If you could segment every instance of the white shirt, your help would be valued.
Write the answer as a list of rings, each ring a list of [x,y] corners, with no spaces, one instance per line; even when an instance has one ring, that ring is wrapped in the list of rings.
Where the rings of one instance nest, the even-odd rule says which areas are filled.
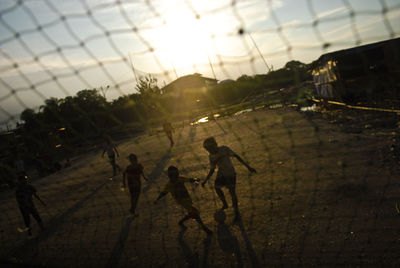
[[[216,169],[214,168],[218,167],[217,177],[231,177],[236,175],[235,170],[232,163],[230,159],[230,157],[235,156],[235,154],[229,147],[225,146],[219,146],[218,149],[217,153],[209,155],[210,165],[210,167]]]

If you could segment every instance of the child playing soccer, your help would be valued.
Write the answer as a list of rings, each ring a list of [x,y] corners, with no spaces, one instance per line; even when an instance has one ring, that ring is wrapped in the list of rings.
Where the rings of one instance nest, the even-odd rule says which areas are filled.
[[[257,171],[250,166],[238,155],[232,151],[229,147],[225,146],[218,146],[216,141],[214,137],[210,137],[205,139],[203,143],[203,147],[209,152],[210,170],[205,180],[202,184],[203,187],[213,174],[217,166],[218,167],[218,171],[214,185],[217,194],[221,200],[223,204],[222,210],[228,208],[228,205],[223,192],[220,188],[224,187],[228,188],[230,194],[232,199],[232,204],[234,208],[235,212],[235,220],[238,220],[239,216],[238,201],[235,189],[236,185],[236,175],[235,170],[231,161],[229,157],[234,157],[245,166],[246,166],[251,173],[255,173]]]
[[[39,197],[36,193],[36,189],[32,185],[28,184],[26,175],[20,174],[18,178],[16,189],[16,199],[21,213],[23,217],[26,228],[23,229],[19,228],[18,230],[21,232],[27,231],[29,235],[32,235],[31,231],[30,222],[30,214],[35,219],[42,230],[44,230],[43,224],[39,214],[33,202],[32,196],[35,196],[45,207],[46,205]]]
[[[179,222],[179,224],[182,228],[186,228],[184,222],[190,219],[195,219],[199,223],[202,228],[208,235],[212,235],[212,231],[205,226],[200,217],[198,210],[193,206],[191,197],[190,197],[188,192],[184,184],[186,182],[191,182],[193,183],[198,182],[198,179],[188,178],[183,177],[179,175],[179,170],[174,166],[170,166],[168,169],[168,173],[169,181],[166,185],[164,189],[159,195],[156,201],[154,201],[154,204],[163,197],[169,193],[170,193],[175,200],[177,204],[178,204],[187,210],[188,214],[182,218]]]
[[[172,147],[174,145],[173,136],[174,129],[171,124],[167,120],[163,125],[163,129],[167,136],[170,141],[170,146]]]
[[[116,163],[115,158],[115,153],[119,158],[119,154],[116,146],[108,139],[107,138],[102,155],[103,158],[106,151],[109,158],[110,163],[113,169],[113,176],[117,175],[116,174],[117,168],[119,171],[121,170],[118,164]]]
[[[144,174],[143,171],[143,166],[139,163],[138,162],[137,156],[134,154],[130,154],[128,158],[129,158],[130,163],[126,169],[123,174],[123,188],[127,187],[126,186],[126,179],[128,183],[128,186],[131,198],[131,204],[130,213],[135,216],[139,216],[135,212],[139,197],[141,190],[141,183],[140,176],[142,175],[145,180],[147,181],[147,179]]]

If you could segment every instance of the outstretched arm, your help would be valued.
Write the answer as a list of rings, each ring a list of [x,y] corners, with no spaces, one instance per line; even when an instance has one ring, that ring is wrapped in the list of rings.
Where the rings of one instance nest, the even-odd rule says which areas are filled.
[[[206,178],[202,184],[203,187],[213,174],[215,170],[215,168],[210,168],[210,170]]]
[[[141,172],[143,179],[144,177],[144,180],[148,181],[148,180],[143,171],[142,170],[142,174]]]
[[[196,183],[197,183],[201,180],[198,178],[189,178],[181,176],[179,178],[185,182]]]
[[[234,157],[236,157],[238,161],[242,163],[251,173],[256,173],[256,170],[246,163],[239,155],[235,154]]]
[[[200,179],[198,178],[190,178],[190,182],[197,184],[201,183],[200,182]]]
[[[114,146],[114,150],[116,153],[119,158],[119,153],[116,146]]]
[[[158,197],[154,202],[155,205],[161,198],[162,198],[166,195],[167,195],[168,192],[161,192]]]
[[[40,203],[44,206],[46,206],[46,203],[41,200],[39,196],[35,193],[32,195],[35,196],[36,199],[40,201]]]

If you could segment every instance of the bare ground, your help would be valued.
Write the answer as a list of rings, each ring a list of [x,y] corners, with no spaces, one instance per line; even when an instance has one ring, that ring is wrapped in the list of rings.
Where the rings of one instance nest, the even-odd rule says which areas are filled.
[[[393,154],[390,138],[394,131],[370,129],[359,131],[346,131],[318,116],[307,116],[290,109],[262,110],[223,118],[194,127],[177,127],[175,135],[176,145],[170,150],[167,138],[163,135],[135,137],[118,145],[122,156],[117,160],[121,166],[127,165],[127,155],[132,152],[136,153],[151,181],[144,184],[138,207],[139,218],[128,218],[129,200],[127,193],[120,190],[121,174],[110,180],[111,168],[100,152],[87,154],[69,168],[35,182],[39,194],[48,203],[48,207],[37,206],[47,227],[47,231],[37,234],[37,224],[33,222],[34,238],[29,240],[25,233],[18,233],[16,229],[22,222],[13,194],[8,193],[1,195],[0,240],[0,255],[3,262],[15,266],[24,265],[54,267],[229,267],[324,266],[400,266],[400,251],[399,216],[396,206],[400,191],[399,176],[399,163]],[[165,169],[172,164],[178,166],[184,176],[204,178],[208,171],[208,155],[201,145],[204,138],[213,135],[220,144],[228,145],[258,170],[253,176],[236,160],[237,178],[237,190],[242,221],[233,225],[233,210],[228,208],[225,222],[218,209],[221,205],[210,184],[204,188],[187,185],[203,220],[215,233],[208,238],[194,222],[190,222],[186,231],[180,229],[176,223],[184,214],[169,195],[154,206],[153,202],[167,180]]]

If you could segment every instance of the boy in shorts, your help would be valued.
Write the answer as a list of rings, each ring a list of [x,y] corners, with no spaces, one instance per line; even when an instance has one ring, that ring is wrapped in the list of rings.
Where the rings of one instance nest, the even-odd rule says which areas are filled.
[[[171,124],[170,122],[166,121],[163,125],[163,129],[167,136],[170,141],[170,146],[172,147],[174,145],[173,136],[174,129]]]
[[[229,208],[223,192],[220,188],[224,187],[228,188],[230,194],[232,199],[232,204],[235,211],[235,220],[238,220],[239,216],[238,201],[235,189],[236,185],[236,173],[233,165],[230,158],[234,157],[245,166],[246,166],[251,173],[255,173],[257,171],[250,166],[238,155],[234,152],[227,146],[218,146],[216,141],[214,137],[210,137],[205,139],[203,143],[203,147],[209,152],[210,170],[205,180],[202,184],[203,187],[213,174],[216,168],[218,167],[217,177],[214,184],[215,190],[218,196],[223,204],[222,210]]]
[[[106,151],[111,165],[113,169],[113,176],[117,175],[116,174],[117,168],[119,172],[121,169],[117,163],[116,164],[115,156],[116,154],[119,158],[119,153],[116,146],[108,139],[106,139],[106,144],[104,145],[104,149],[102,155],[103,158]]]
[[[27,231],[30,237],[32,235],[31,231],[30,222],[30,214],[36,220],[41,230],[45,230],[40,216],[33,202],[32,196],[35,196],[45,207],[46,205],[39,197],[36,193],[36,189],[32,185],[28,184],[27,178],[24,174],[20,173],[18,177],[17,185],[16,190],[16,199],[25,224],[25,228],[18,228],[18,231],[22,232]]]
[[[190,178],[186,178],[179,175],[179,170],[174,166],[170,166],[168,169],[168,173],[169,181],[166,185],[164,189],[159,195],[154,204],[163,197],[169,193],[170,193],[175,200],[177,204],[181,206],[187,210],[188,214],[179,221],[179,225],[183,228],[187,228],[183,223],[190,219],[195,219],[199,223],[202,228],[208,235],[212,235],[212,231],[205,226],[200,217],[199,212],[197,208],[193,206],[191,197],[190,197],[188,192],[184,184],[185,182],[189,182],[194,183],[198,182],[198,179]]]
[[[128,158],[131,164],[129,164],[123,174],[123,187],[125,190],[126,186],[126,179],[128,183],[128,188],[130,193],[131,201],[131,205],[130,212],[133,216],[137,216],[139,215],[135,213],[137,205],[141,190],[141,182],[140,177],[143,176],[143,177],[147,182],[147,179],[144,174],[143,171],[143,166],[139,163],[138,162],[137,156],[134,154],[130,154]]]

